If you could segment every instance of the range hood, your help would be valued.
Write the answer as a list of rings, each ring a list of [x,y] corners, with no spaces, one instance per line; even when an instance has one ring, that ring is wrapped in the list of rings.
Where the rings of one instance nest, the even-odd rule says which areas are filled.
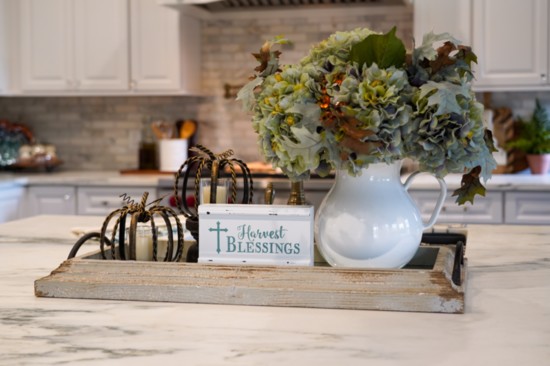
[[[351,6],[378,6],[403,5],[409,0],[175,0],[179,5],[189,5],[196,8],[199,8],[210,13],[215,13],[254,10],[287,10],[340,7]]]

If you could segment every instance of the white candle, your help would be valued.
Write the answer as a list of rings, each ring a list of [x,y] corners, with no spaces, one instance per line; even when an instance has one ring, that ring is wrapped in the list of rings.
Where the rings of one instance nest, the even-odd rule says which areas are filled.
[[[216,203],[227,203],[227,191],[225,186],[218,186],[216,192]],[[207,186],[209,187],[203,187],[203,190],[202,203],[210,203],[210,189],[211,187]]]
[[[222,178],[217,180],[216,197],[216,203],[227,203],[228,186],[229,180]],[[202,178],[200,184],[201,191],[200,202],[202,204],[206,204],[210,203],[211,193],[211,180],[208,178]]]
[[[157,256],[157,261],[162,262],[163,262],[167,254],[168,248],[168,237],[162,237],[158,239]],[[177,252],[178,238],[176,233],[174,233],[173,240],[172,253],[169,260],[175,256]]]
[[[141,261],[153,261],[153,244],[151,228],[149,225],[138,225],[136,229],[136,260]]]

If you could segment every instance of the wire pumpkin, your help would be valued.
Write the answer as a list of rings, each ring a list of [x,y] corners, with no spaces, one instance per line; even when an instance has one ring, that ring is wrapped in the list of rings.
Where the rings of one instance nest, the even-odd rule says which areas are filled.
[[[69,259],[74,257],[77,253],[80,247],[88,240],[92,238],[99,238],[100,246],[101,259],[136,260],[136,238],[137,228],[139,223],[150,223],[151,235],[152,239],[153,261],[177,262],[181,259],[183,252],[183,227],[175,211],[168,207],[159,205],[160,199],[147,204],[148,192],[144,192],[140,203],[135,203],[130,197],[125,194],[121,196],[126,203],[122,208],[115,210],[108,215],[104,221],[100,232],[91,232],[81,237],[74,245],[68,257]],[[163,258],[158,258],[158,241],[157,228],[155,217],[160,217],[164,222],[166,226],[168,236],[166,254]],[[172,224],[169,218],[174,218],[176,222],[177,238],[176,251],[174,254],[174,236]],[[116,220],[110,238],[107,237],[107,229],[109,224],[116,216]],[[128,229],[128,259],[126,253],[126,223],[128,215],[130,218],[130,223]],[[115,248],[115,237],[118,232],[118,252]],[[110,249],[110,255],[107,255],[107,249]]]
[[[234,203],[238,203],[237,190],[237,183],[240,177],[243,181],[243,192],[240,204],[251,204],[253,197],[253,182],[251,173],[246,163],[239,159],[230,157],[235,153],[230,149],[219,154],[215,154],[207,148],[198,144],[189,149],[197,154],[189,158],[182,164],[175,177],[174,191],[177,207],[186,218],[186,227],[198,243],[198,214],[200,179],[204,177],[211,179],[210,196],[210,203],[216,203],[217,185],[220,173],[228,170],[230,181],[230,191],[229,202]],[[185,198],[188,190],[189,179],[194,176],[194,183],[193,192],[194,202],[191,208]],[[180,178],[183,178],[181,189],[182,194],[178,195]],[[240,168],[242,177],[237,176],[237,168]]]
[[[136,260],[136,235],[138,223],[150,223],[151,233],[153,245],[153,261],[159,261],[158,254],[158,239],[156,227],[155,216],[159,216],[164,222],[167,228],[168,237],[166,254],[163,261],[170,262],[176,262],[180,260],[183,252],[183,227],[175,211],[168,207],[159,205],[160,199],[147,204],[148,192],[144,192],[140,203],[135,203],[133,200],[127,199],[127,204],[108,215],[103,224],[100,235],[100,248],[102,257],[107,260],[105,250],[107,228],[110,221],[115,217],[117,217],[110,241],[111,243],[115,242],[115,236],[118,229],[119,239],[119,247],[118,256],[111,244],[111,259],[126,259],[125,244],[126,218],[130,216],[129,234],[128,243],[128,252],[129,260]],[[177,231],[177,249],[175,254],[173,253],[174,245],[174,239],[172,225],[170,221],[171,217],[175,219]]]

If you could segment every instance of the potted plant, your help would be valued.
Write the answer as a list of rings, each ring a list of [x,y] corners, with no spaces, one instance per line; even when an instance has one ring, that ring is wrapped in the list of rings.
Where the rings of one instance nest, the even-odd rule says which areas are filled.
[[[535,109],[530,121],[519,120],[519,137],[508,144],[508,148],[515,148],[526,153],[529,166],[531,170],[532,174],[547,174],[550,168],[550,119],[545,108],[542,107],[539,100],[537,99]]]

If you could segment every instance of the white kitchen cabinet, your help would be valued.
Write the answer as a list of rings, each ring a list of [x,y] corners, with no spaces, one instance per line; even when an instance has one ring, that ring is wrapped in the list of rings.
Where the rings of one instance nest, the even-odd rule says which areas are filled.
[[[76,214],[76,188],[73,186],[57,186],[45,185],[43,186],[29,186],[27,191],[26,202],[26,209],[25,216],[30,216],[46,214],[71,215]]]
[[[181,86],[181,70],[179,62],[180,34],[179,13],[171,9],[157,5],[156,0],[131,0],[130,5],[131,17],[131,66],[132,76],[130,85],[133,90],[141,91],[152,90],[178,90]]]
[[[105,216],[115,210],[124,206],[129,201],[124,201],[122,195],[126,194],[129,199],[136,203],[140,203],[142,196],[144,192],[149,192],[147,204],[157,199],[157,187],[86,187],[82,186],[78,188],[78,206],[77,215],[94,215]]]
[[[184,93],[197,93],[200,89],[200,24],[198,20],[176,10],[162,6],[155,0],[130,0],[131,37],[131,90],[139,92],[154,91],[174,91]]]
[[[485,197],[476,196],[474,205],[467,203],[464,205],[459,205],[455,202],[457,198],[452,196],[452,192],[448,192],[445,202],[441,210],[437,223],[458,223],[465,224],[469,223],[474,224],[478,223],[493,224],[499,224],[503,222],[503,197],[501,192],[487,192]],[[434,190],[409,190],[409,193],[416,203],[425,223],[430,218],[438,198],[439,192]]]
[[[549,33],[550,8],[546,0],[414,0],[414,34],[417,44],[420,44],[422,35],[432,30],[437,33],[449,32],[465,44],[471,46],[478,58],[478,63],[473,65],[475,78],[473,84],[475,91],[526,90],[550,90],[549,69],[550,38]]]
[[[0,188],[0,223],[18,219],[22,217],[23,214],[21,209],[23,201],[24,201],[25,189],[23,186],[12,186],[4,187]]]
[[[127,0],[20,0],[20,38],[21,78],[20,85],[22,92],[46,91],[102,91],[127,90],[129,70],[128,55],[128,9]]]
[[[472,25],[473,47],[479,62],[475,71],[476,79],[475,83],[476,89],[510,89],[539,87],[544,88],[550,87],[548,80],[549,35],[548,30],[549,11],[548,0],[473,0],[473,18]]]
[[[470,45],[472,40],[471,35],[471,0],[414,0],[413,5],[414,9],[413,14],[414,18],[413,23],[415,44],[418,48],[422,43],[423,36],[431,31],[438,34],[447,32],[464,44]]]
[[[542,192],[532,191],[526,192],[505,192],[505,224],[550,224],[550,191]]]
[[[0,0],[0,95],[9,93],[13,79],[14,62],[10,57],[12,48],[15,48],[14,35],[14,27],[12,22],[13,20],[11,14],[13,14],[13,0]]]

